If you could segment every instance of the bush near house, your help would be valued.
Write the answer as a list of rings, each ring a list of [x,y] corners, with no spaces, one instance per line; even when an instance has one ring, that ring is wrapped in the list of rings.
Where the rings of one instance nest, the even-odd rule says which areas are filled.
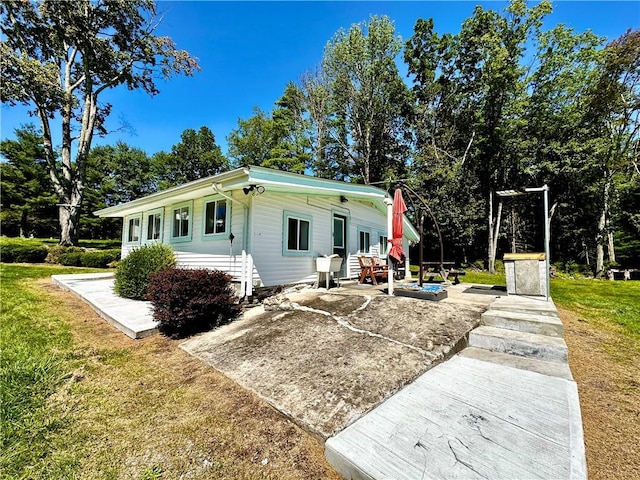
[[[169,269],[154,275],[148,290],[147,298],[152,302],[154,309],[153,318],[159,322],[159,330],[162,334],[175,338],[181,338],[192,334],[201,332],[229,322],[240,313],[241,308],[231,282],[232,277],[221,271],[201,269],[196,270],[176,269]]]
[[[114,289],[116,293],[122,297],[138,300],[145,300],[148,288],[152,276],[157,273],[175,266],[176,262],[175,257],[171,248],[163,244],[152,244],[143,246],[130,252],[119,264],[116,270]]]

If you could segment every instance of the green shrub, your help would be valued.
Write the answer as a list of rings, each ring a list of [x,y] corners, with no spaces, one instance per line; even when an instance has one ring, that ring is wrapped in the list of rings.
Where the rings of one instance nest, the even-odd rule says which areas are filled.
[[[60,260],[60,256],[64,254],[81,252],[85,250],[80,247],[73,246],[69,247],[60,245],[55,245],[48,248],[48,254],[44,262],[54,264],[63,264]],[[73,265],[72,263],[68,265]]]
[[[80,251],[72,251],[68,252],[59,254],[57,259],[57,263],[66,266],[81,266],[81,258],[84,252]]]
[[[99,268],[106,268],[114,262],[120,259],[121,249],[110,249],[108,250],[84,251],[80,259],[82,267]]]
[[[159,331],[165,335],[178,338],[205,331],[228,322],[237,316],[241,310],[235,291],[231,285],[231,276],[221,271],[204,269],[190,270],[177,268],[165,270],[153,276],[148,290],[147,297],[152,303],[154,308],[153,313],[154,319],[159,322]]]
[[[0,261],[8,263],[40,263],[44,262],[48,252],[47,248],[40,242],[36,240],[26,239],[8,239],[3,237],[0,247]]]
[[[176,262],[173,252],[169,247],[163,244],[152,244],[143,246],[130,252],[126,257],[121,260],[116,270],[114,289],[116,293],[122,297],[141,300],[145,299],[150,280],[153,274],[175,266]]]

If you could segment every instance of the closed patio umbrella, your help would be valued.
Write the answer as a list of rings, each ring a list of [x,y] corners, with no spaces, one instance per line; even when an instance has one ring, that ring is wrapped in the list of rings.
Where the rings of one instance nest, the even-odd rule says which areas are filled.
[[[407,209],[402,197],[402,193],[400,189],[396,189],[394,195],[393,206],[392,229],[392,239],[388,241],[391,243],[391,248],[389,252],[389,255],[395,262],[400,263],[404,262],[406,256],[402,246],[403,230],[403,217],[404,213]]]

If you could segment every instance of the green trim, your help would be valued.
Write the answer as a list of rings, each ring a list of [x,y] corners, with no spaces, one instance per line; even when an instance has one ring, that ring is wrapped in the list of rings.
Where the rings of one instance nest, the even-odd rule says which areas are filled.
[[[282,241],[282,256],[311,257],[313,250],[313,217],[309,215],[285,210],[283,213],[283,221],[282,230],[283,234]],[[289,226],[289,219],[293,219],[291,218],[305,221],[309,223],[308,234],[308,250],[288,250]]]
[[[170,242],[175,243],[188,242],[192,240],[193,228],[194,221],[193,200],[188,201],[170,205]],[[187,234],[182,236],[176,237],[174,236],[174,232],[175,210],[184,208],[185,207],[189,207],[189,216],[187,228]]]
[[[228,236],[231,229],[231,223],[232,215],[231,217],[232,202],[220,195],[214,195],[216,194],[202,198],[202,228],[201,237],[203,241],[228,240]],[[206,233],[207,211],[207,204],[214,202],[221,201],[221,200],[226,202],[225,223],[225,231],[220,233]]]
[[[143,237],[142,232],[143,221],[142,220],[142,213],[135,214],[125,217],[126,233],[126,237],[123,238],[125,245],[140,245]],[[138,240],[136,241],[129,241],[130,231],[130,222],[137,219],[139,221],[139,225]]]

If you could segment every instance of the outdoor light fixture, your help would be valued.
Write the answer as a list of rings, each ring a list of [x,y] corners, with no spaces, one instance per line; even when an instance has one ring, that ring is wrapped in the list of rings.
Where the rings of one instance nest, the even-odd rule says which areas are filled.
[[[345,196],[341,195],[340,197],[340,201],[341,203],[345,203],[349,201]]]
[[[247,187],[243,187],[243,191],[245,195],[247,195],[252,192],[256,191],[259,195],[260,194],[264,193],[265,189],[264,186],[260,185],[250,185]]]

